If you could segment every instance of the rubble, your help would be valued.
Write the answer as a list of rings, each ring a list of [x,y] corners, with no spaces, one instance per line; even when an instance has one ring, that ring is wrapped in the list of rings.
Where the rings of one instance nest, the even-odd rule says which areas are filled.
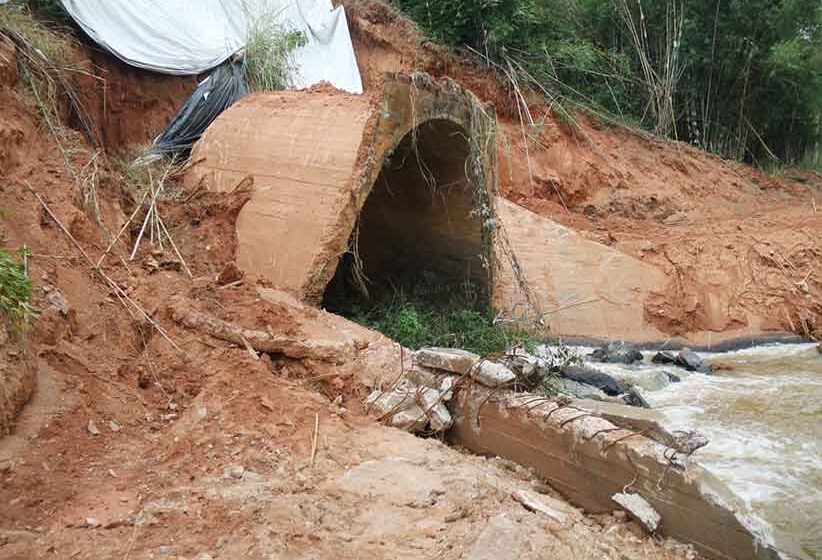
[[[504,365],[496,362],[488,361],[482,361],[479,366],[472,371],[472,375],[475,380],[483,385],[492,388],[500,387],[511,384],[516,379],[516,375],[508,368]]]
[[[630,515],[641,523],[650,533],[655,533],[661,522],[661,516],[643,497],[635,493],[617,493],[612,496],[613,500],[627,511]]]
[[[427,428],[434,432],[442,432],[450,428],[453,424],[453,418],[444,404],[446,395],[450,399],[450,395],[428,387],[419,387],[406,380],[391,390],[387,391],[374,390],[366,399],[366,404],[379,412],[380,417],[385,419],[388,425],[414,433],[423,431]]]
[[[417,351],[414,356],[416,363],[426,367],[442,370],[461,375],[468,374],[480,360],[480,356],[462,349],[432,347],[430,348],[423,348]]]

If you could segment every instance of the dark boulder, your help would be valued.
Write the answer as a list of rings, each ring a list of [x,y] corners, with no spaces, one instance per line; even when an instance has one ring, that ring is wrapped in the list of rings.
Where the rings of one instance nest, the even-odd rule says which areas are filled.
[[[681,382],[681,378],[677,375],[673,373],[668,371],[664,371],[665,374],[672,383],[676,383]]]
[[[626,384],[605,373],[589,367],[572,365],[565,365],[560,368],[560,373],[566,378],[577,382],[595,387],[601,390],[608,395],[615,396],[626,392],[631,388]]]
[[[620,397],[626,405],[644,408],[652,408],[649,404],[635,387],[631,387],[628,391],[620,396]]]
[[[669,351],[659,351],[652,357],[652,362],[658,364],[672,364],[676,363],[676,358],[675,354]]]
[[[589,356],[592,360],[607,363],[620,363],[631,364],[643,360],[643,355],[634,345],[623,342],[611,342],[593,351]]]
[[[704,360],[691,350],[686,348],[679,352],[676,358],[675,364],[689,371],[693,371],[708,374],[712,373],[710,366],[704,362]]]

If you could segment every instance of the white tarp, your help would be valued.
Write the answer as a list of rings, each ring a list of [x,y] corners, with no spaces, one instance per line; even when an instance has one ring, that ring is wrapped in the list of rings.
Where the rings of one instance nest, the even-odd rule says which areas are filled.
[[[344,10],[341,6],[334,8],[330,0],[62,0],[64,7],[90,37],[128,64],[157,72],[180,75],[200,74],[218,65],[244,47],[249,23],[262,14],[274,15],[286,28],[303,30],[308,38],[307,44],[295,51],[296,73],[291,77],[295,87],[303,88],[325,80],[338,88],[354,93],[362,93],[362,85]]]

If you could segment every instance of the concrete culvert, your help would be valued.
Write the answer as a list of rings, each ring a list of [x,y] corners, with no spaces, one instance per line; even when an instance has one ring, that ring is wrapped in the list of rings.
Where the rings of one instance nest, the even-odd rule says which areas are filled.
[[[211,190],[230,193],[247,186],[254,191],[237,218],[237,264],[252,278],[262,278],[312,304],[333,303],[354,282],[377,298],[402,281],[423,281],[414,275],[428,274],[445,297],[458,294],[479,307],[490,300],[493,222],[495,189],[494,111],[480,104],[472,94],[450,80],[437,81],[424,74],[387,76],[380,90],[369,97],[351,95],[325,88],[303,91],[256,93],[242,100],[214,121],[192,153],[193,166],[186,181]],[[352,278],[352,268],[368,279],[365,283]]]
[[[466,172],[466,163],[470,154],[468,132],[454,121],[435,119],[423,123],[404,137],[386,159],[363,207],[349,243],[349,250],[340,262],[335,275],[325,292],[323,305],[332,310],[341,310],[352,296],[365,296],[373,301],[391,297],[399,290],[424,295],[427,301],[445,305],[456,301],[467,307],[488,306],[488,272],[485,266],[482,224],[475,211],[477,203],[473,185]]]

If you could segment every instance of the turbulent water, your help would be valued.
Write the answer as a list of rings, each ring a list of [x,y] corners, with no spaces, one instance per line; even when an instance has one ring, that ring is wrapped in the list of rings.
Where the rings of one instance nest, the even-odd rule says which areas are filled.
[[[822,357],[812,343],[762,346],[734,352],[701,355],[720,369],[713,375],[692,374],[659,390],[642,392],[650,404],[664,414],[666,426],[670,429],[696,428],[709,436],[711,442],[694,456],[703,466],[725,481],[751,508],[754,513],[773,527],[795,539],[808,557],[822,560]],[[638,368],[647,370],[660,369],[681,373],[675,368],[644,365]],[[613,371],[621,366],[607,365],[603,369]]]

